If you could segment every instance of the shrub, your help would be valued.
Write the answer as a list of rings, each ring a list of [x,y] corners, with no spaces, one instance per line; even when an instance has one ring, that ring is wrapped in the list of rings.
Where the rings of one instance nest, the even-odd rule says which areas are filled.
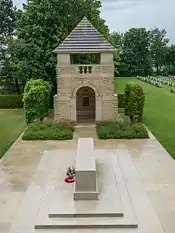
[[[131,124],[124,122],[103,122],[98,124],[97,125],[97,133],[99,138],[102,139],[132,139],[145,138],[149,138],[148,133],[145,127],[140,123]]]
[[[140,85],[136,84],[133,84],[132,89],[131,93],[130,91],[129,106],[129,112],[130,120],[133,122],[137,121],[140,122],[142,121],[143,115],[144,106],[145,100],[145,95],[143,89]]]
[[[49,83],[43,80],[39,79],[37,80],[31,80],[27,82],[24,92],[24,96],[23,98],[25,110],[26,118],[27,123],[30,123],[34,121],[34,120],[38,120],[43,121],[44,117],[48,114],[49,107],[50,105],[51,87]]]
[[[118,108],[124,108],[125,104],[125,95],[123,94],[118,94]]]
[[[23,140],[68,140],[73,138],[73,135],[74,129],[73,125],[69,124],[61,123],[63,124],[53,123],[42,123],[36,122],[31,124],[30,124],[26,130],[23,136]]]
[[[143,89],[140,85],[136,84],[134,84],[130,83],[126,85],[125,90],[125,115],[130,117],[131,122],[141,122],[143,117],[143,113],[145,100],[145,95]]]
[[[124,112],[126,116],[129,116],[129,98],[132,87],[132,83],[130,82],[127,84],[126,85],[124,91],[125,95],[124,93],[124,108],[125,108]]]
[[[0,95],[0,109],[16,108],[21,108],[23,107],[22,96],[23,95],[19,95],[15,94],[17,95]]]

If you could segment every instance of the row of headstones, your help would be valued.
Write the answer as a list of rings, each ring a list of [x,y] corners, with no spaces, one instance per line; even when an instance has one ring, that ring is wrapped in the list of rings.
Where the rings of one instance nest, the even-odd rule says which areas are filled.
[[[163,77],[165,76],[159,76],[158,78],[161,80],[162,84],[167,85],[173,87],[174,87],[175,77],[173,76]]]
[[[162,82],[160,81],[161,80],[156,77],[152,76],[142,77],[144,76],[137,76],[137,80],[138,79],[142,81],[150,84],[160,88],[162,87]]]
[[[138,79],[142,81],[146,82],[157,87],[161,88],[163,84],[166,85],[171,86],[171,93],[175,93],[175,88],[174,90],[175,84],[175,77],[173,76],[165,77],[161,76],[157,77],[153,76],[141,77],[143,76],[137,76],[137,80]]]
[[[173,76],[166,77],[162,76],[154,77],[156,76],[146,76],[148,77],[137,76],[138,79],[145,82],[149,83],[160,88],[161,88],[163,84],[166,85],[173,87],[175,86],[175,77]]]

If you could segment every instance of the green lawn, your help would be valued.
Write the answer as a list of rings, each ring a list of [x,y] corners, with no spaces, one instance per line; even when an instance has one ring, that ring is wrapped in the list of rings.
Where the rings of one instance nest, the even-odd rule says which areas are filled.
[[[0,109],[0,156],[1,158],[11,145],[17,138],[24,129],[25,127],[25,121],[24,114],[22,109],[19,110],[15,109],[9,109],[5,110]]]
[[[135,78],[117,78],[116,81],[116,90],[119,94],[124,92],[124,87],[127,82],[132,81],[139,84],[143,87],[145,92],[146,98],[144,113],[144,122],[145,124],[151,131],[165,148],[172,156],[175,160],[175,94],[172,94],[169,87],[158,88],[151,85],[138,80]]]

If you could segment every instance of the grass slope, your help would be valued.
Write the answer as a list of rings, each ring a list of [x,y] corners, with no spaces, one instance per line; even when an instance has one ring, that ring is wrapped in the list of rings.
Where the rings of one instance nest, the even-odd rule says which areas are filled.
[[[132,81],[139,84],[143,87],[145,92],[146,98],[144,113],[144,122],[145,124],[151,131],[165,148],[172,156],[175,160],[175,94],[170,93],[170,88],[165,87],[161,88],[158,88],[151,85],[138,80],[135,78],[117,78],[116,81],[116,91],[119,93],[123,93],[125,84],[129,82],[130,81]]]
[[[17,138],[24,129],[25,127],[25,121],[24,114],[22,109],[19,110],[15,109],[9,109],[3,110],[5,109],[0,109],[0,156],[1,158],[11,145]]]

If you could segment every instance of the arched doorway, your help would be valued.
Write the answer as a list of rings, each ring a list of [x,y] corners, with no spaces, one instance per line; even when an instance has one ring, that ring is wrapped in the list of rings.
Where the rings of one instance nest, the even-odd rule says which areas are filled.
[[[86,86],[79,88],[76,94],[76,116],[77,122],[90,122],[95,121],[95,116],[96,100],[95,93],[93,89],[87,86]]]

